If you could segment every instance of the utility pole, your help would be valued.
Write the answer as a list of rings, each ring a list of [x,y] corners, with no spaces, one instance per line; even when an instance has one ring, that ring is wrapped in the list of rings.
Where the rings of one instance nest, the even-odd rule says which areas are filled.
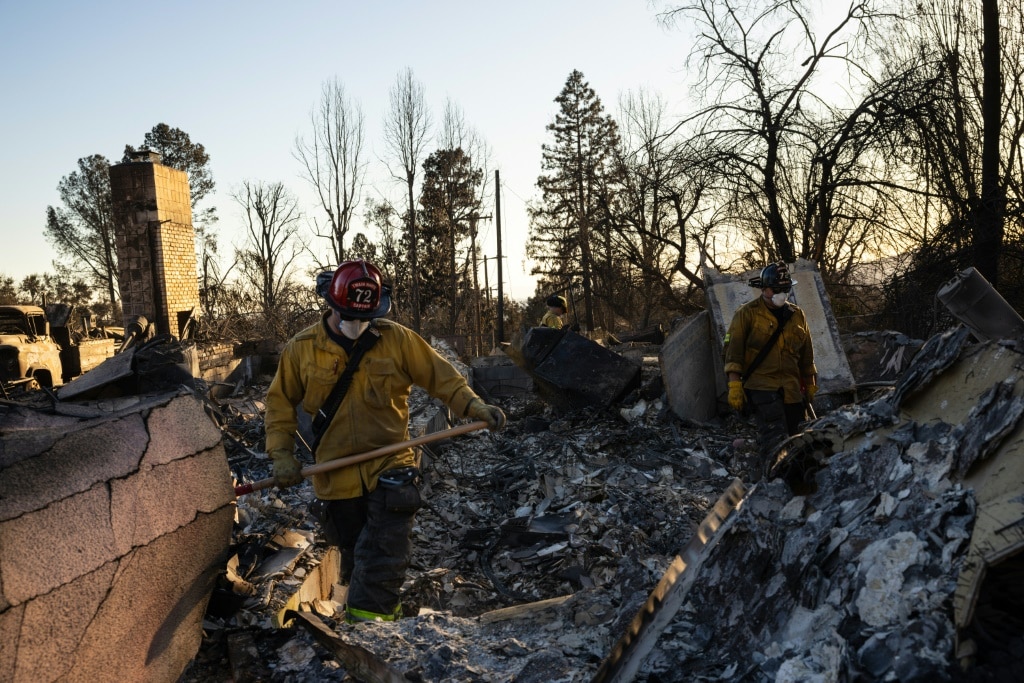
[[[491,293],[489,285],[488,268],[488,258],[485,254],[484,259],[484,268],[485,290],[486,291],[488,307],[492,306],[491,305]]]
[[[475,213],[470,217],[471,225],[472,282],[473,290],[474,320],[473,330],[474,336],[474,355],[479,355],[482,344],[482,331],[479,288],[478,283],[478,268],[476,247],[477,225],[479,219],[490,219],[491,216],[481,216]],[[485,258],[485,269],[486,267],[486,256]]]
[[[449,225],[450,272],[449,279],[450,290],[451,294],[449,304],[449,334],[454,336],[456,332],[456,327],[458,311],[457,294],[458,290],[457,285],[456,254],[455,253],[456,242],[455,237],[457,223]]]
[[[501,209],[500,205],[501,187],[499,172],[496,168],[495,173],[495,209],[497,244],[497,307],[496,311],[497,315],[497,340],[500,344],[504,340],[503,284],[502,271],[502,245],[501,222]]]
[[[492,309],[492,301],[489,283],[488,262],[487,264],[488,258],[485,254],[484,259],[484,275],[486,298],[487,306],[489,313]],[[492,349],[496,345],[495,336],[495,330],[492,324],[490,332],[490,345]]]

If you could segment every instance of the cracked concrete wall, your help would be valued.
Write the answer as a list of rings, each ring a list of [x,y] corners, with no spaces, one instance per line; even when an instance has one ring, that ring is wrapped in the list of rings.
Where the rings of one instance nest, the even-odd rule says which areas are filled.
[[[130,413],[75,423],[61,417],[18,414],[0,416],[0,613],[0,681],[103,680],[115,669],[123,680],[176,680],[197,649],[202,638],[201,622],[213,582],[228,548],[234,515],[234,493],[218,431],[191,395],[165,395],[140,402]]]

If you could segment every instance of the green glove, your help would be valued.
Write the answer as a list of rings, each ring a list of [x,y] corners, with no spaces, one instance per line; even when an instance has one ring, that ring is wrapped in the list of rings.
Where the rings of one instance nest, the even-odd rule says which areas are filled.
[[[499,431],[505,426],[506,418],[500,408],[492,405],[486,404],[479,398],[472,399],[467,407],[466,416],[477,420],[481,420],[487,422],[489,431]]]
[[[728,381],[728,402],[731,408],[738,412],[742,411],[745,401],[745,395],[742,382],[738,380]]]
[[[303,478],[300,465],[298,461],[290,450],[286,449],[275,449],[269,454],[273,464],[273,476],[275,480],[275,484],[280,488],[285,488],[296,485],[302,482]]]
[[[813,402],[815,396],[819,387],[815,384],[807,384],[805,388],[807,398],[808,402]]]

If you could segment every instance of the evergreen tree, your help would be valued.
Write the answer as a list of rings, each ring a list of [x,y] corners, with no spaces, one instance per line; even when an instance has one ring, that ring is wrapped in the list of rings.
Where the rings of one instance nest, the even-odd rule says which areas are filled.
[[[526,253],[541,264],[533,271],[552,283],[562,283],[578,275],[582,281],[584,312],[588,329],[594,329],[594,287],[595,259],[600,257],[607,235],[601,231],[607,227],[605,207],[610,204],[608,198],[615,188],[614,154],[619,143],[618,128],[612,117],[605,115],[602,103],[579,71],[573,70],[555,101],[560,108],[554,122],[546,127],[553,137],[553,142],[542,146],[542,174],[536,182],[542,194],[540,205],[530,207],[530,242]]]
[[[460,302],[468,300],[463,290],[468,268],[466,242],[469,238],[472,218],[480,214],[479,190],[484,174],[460,148],[435,151],[424,161],[424,183],[420,198],[421,216],[418,234],[418,252],[423,255],[420,265],[422,279],[421,301],[425,303],[437,301],[448,314],[448,333],[455,333]]]
[[[15,305],[19,303],[17,291],[13,277],[2,274],[0,274],[0,305]]]
[[[138,149],[129,144],[125,146],[123,162],[130,160],[131,156],[141,150],[149,150],[161,154],[163,165],[188,173],[191,204],[194,212],[199,202],[214,189],[215,183],[209,167],[209,156],[202,144],[192,142],[188,134],[178,128],[172,128],[164,123],[159,123],[146,133],[142,144]],[[213,222],[204,214],[204,222]],[[212,214],[215,209],[208,209],[206,213]]]
[[[97,287],[106,291],[108,304],[113,305],[116,300],[118,275],[114,230],[114,219],[109,174],[109,161],[101,155],[93,155],[78,160],[78,170],[63,178],[57,187],[64,206],[60,208],[47,207],[47,223],[44,234],[58,252],[70,260],[76,271],[84,272]]]

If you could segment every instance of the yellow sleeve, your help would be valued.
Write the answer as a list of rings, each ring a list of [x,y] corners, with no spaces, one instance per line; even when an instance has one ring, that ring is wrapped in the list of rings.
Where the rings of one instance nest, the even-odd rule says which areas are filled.
[[[725,355],[725,372],[743,374],[745,362],[746,340],[749,330],[749,320],[745,310],[741,308],[734,316],[725,339],[726,346]]]
[[[424,339],[414,332],[407,331],[405,340],[407,372],[415,383],[423,388],[432,396],[446,403],[457,416],[464,416],[471,400],[478,397],[469,386],[466,380],[455,367],[433,349]]]
[[[301,376],[298,355],[294,341],[290,341],[282,353],[276,373],[267,394],[267,406],[265,414],[266,446],[267,453],[281,448],[290,450],[294,449],[294,437],[297,427],[296,407],[302,399],[304,392],[304,384]]]

